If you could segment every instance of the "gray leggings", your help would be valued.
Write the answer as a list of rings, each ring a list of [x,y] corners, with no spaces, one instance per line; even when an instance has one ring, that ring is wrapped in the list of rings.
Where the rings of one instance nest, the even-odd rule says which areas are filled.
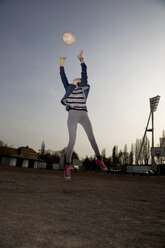
[[[100,156],[100,153],[96,142],[95,139],[92,128],[91,123],[89,119],[88,115],[86,111],[72,110],[70,110],[68,114],[68,122],[67,120],[69,135],[69,141],[66,154],[66,162],[67,162],[71,163],[71,159],[72,153],[74,146],[76,138],[77,124],[80,123],[83,127],[87,135],[93,149],[96,155],[96,156]]]

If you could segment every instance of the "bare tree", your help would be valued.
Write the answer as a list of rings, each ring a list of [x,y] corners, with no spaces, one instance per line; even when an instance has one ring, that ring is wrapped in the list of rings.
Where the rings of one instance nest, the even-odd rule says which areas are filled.
[[[7,147],[7,143],[6,145],[1,139],[0,142],[0,147],[5,146]]]
[[[148,165],[150,157],[150,142],[147,136],[145,138],[143,147],[142,152],[142,157],[145,165]]]
[[[165,147],[165,130],[163,130],[162,133],[162,137],[160,139],[160,147]]]
[[[118,150],[118,146],[114,146],[112,152],[112,161],[114,166],[115,166],[119,163]]]
[[[162,138],[165,138],[165,130],[163,130],[162,133]]]
[[[131,146],[131,150],[129,154],[129,164],[132,165],[134,164],[134,145],[132,142]]]
[[[103,149],[102,150],[101,154],[102,158],[106,158],[106,149],[105,148]]]
[[[118,155],[119,159],[119,165],[123,165],[124,163],[123,155],[123,151],[121,149],[119,152],[119,157]]]
[[[40,154],[43,155],[45,154],[45,142],[43,140],[41,146]]]
[[[135,148],[135,161],[137,161],[139,152],[140,151],[141,143],[141,139],[136,139]],[[140,159],[140,164],[144,163],[143,162],[142,154],[141,152]]]
[[[127,148],[127,144],[125,144],[124,149],[123,155],[124,165],[128,164],[128,157],[129,159]]]

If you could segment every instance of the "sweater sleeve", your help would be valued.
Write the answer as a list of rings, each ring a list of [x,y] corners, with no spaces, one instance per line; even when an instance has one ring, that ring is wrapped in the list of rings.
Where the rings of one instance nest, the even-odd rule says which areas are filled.
[[[64,86],[64,87],[66,91],[69,85],[68,80],[66,76],[65,71],[63,66],[60,66],[60,74],[62,82]]]
[[[82,63],[81,65],[82,69],[81,74],[81,81],[82,79],[81,83],[86,84],[87,84],[87,78],[88,80],[87,73],[87,67],[85,63]]]

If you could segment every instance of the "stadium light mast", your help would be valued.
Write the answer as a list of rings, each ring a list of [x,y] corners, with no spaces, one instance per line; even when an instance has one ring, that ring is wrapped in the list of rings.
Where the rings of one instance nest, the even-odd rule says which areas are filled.
[[[158,94],[157,96],[149,99],[150,101],[150,112],[149,117],[147,123],[147,124],[144,134],[140,149],[138,155],[136,162],[136,165],[138,165],[138,164],[142,150],[144,143],[147,131],[148,132],[152,132],[152,147],[154,147],[154,113],[157,109],[159,103],[160,97]],[[152,128],[150,129],[148,129],[149,121],[150,123],[150,118],[152,118]],[[153,164],[151,165],[155,164],[154,157],[153,155],[152,158],[151,164]]]

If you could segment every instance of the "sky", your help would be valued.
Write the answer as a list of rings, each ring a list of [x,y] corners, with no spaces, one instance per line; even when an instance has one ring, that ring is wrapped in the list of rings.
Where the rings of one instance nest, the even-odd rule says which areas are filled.
[[[38,151],[43,140],[47,149],[58,151],[67,146],[68,140],[67,119],[68,113],[60,102],[65,92],[59,76],[59,58],[66,55],[65,69],[69,82],[72,83],[73,79],[80,76],[81,70],[77,56],[80,50],[84,51],[83,56],[88,69],[88,79],[91,87],[87,103],[89,116],[100,151],[105,148],[107,157],[111,155],[114,144],[123,149],[126,143],[129,149],[132,143],[136,143],[136,138],[142,138],[150,111],[149,98],[159,95],[161,96],[158,108],[154,115],[155,121],[155,145],[159,144],[159,140],[165,127],[165,0],[69,0],[27,0],[0,0],[0,139],[12,147],[28,146]],[[83,129],[80,125],[78,126],[76,143],[74,148],[81,159],[95,154]],[[69,47],[63,43],[61,37],[66,30],[74,33],[77,41]],[[150,132],[147,137],[151,140]]]

